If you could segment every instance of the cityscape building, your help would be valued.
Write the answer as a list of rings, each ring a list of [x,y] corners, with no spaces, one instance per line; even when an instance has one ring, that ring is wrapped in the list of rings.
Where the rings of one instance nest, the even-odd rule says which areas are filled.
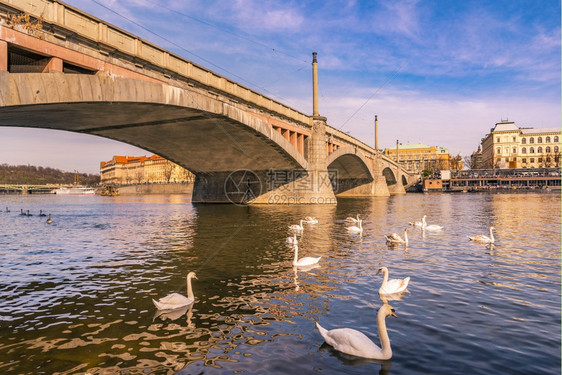
[[[172,183],[193,182],[194,176],[192,173],[176,164],[167,160],[160,156],[156,155],[150,156],[114,156],[110,161],[102,161],[100,164],[100,170],[101,184],[110,185],[124,185],[150,183]]]
[[[454,171],[463,169],[464,164],[460,156],[453,157],[449,153],[447,148],[436,146],[431,146],[421,143],[415,144],[399,144],[394,148],[386,148],[383,153],[390,158],[396,161],[409,171],[414,172],[420,172],[427,170],[436,173],[442,170],[452,170]]]
[[[481,143],[482,148],[481,161],[474,169],[490,169],[539,168],[560,167],[561,137],[561,127],[545,128],[517,127],[513,121],[502,120],[501,122],[495,124],[495,127],[490,129],[490,133],[486,134]]]

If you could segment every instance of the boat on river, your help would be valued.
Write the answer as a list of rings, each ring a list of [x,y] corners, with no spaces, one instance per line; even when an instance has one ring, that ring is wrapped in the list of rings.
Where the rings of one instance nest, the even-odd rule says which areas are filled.
[[[81,187],[62,187],[53,190],[53,193],[59,195],[95,195],[95,188]]]

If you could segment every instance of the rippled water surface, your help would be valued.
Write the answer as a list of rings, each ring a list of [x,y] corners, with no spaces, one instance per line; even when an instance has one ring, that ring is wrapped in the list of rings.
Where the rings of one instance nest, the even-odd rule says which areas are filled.
[[[560,194],[458,194],[412,194],[382,198],[339,200],[338,206],[246,207],[227,205],[192,205],[185,196],[106,197],[0,196],[0,372],[7,374],[200,374],[239,373],[254,374],[311,373],[334,374],[560,374]],[[383,277],[377,271],[381,265],[389,268],[390,278],[412,277],[403,299],[390,301],[398,317],[386,319],[394,357],[388,361],[371,361],[343,356],[325,344],[313,322],[318,321],[326,328],[350,327],[360,330],[379,345],[376,315],[381,302],[377,292]],[[292,269],[293,252],[285,243],[287,227],[307,215],[317,216],[319,224],[304,224],[299,256],[322,256],[320,267],[308,270]],[[196,301],[190,309],[159,315],[151,301],[173,292],[186,294],[186,275],[190,270],[198,273],[193,285]],[[426,214],[428,223],[444,225],[443,231],[422,233],[421,229],[409,227],[409,246],[387,247],[383,234],[403,231],[409,222]],[[489,225],[496,227],[496,244],[492,247],[468,241],[467,235],[487,234]],[[362,236],[347,234],[345,218],[360,213],[364,219]],[[48,225],[38,210],[53,214],[53,223]],[[20,209],[29,210],[36,216],[20,216]]]

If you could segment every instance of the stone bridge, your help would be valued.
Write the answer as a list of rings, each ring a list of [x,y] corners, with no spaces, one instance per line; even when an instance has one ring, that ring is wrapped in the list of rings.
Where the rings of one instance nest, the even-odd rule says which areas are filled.
[[[11,126],[56,129],[100,136],[134,145],[159,155],[182,166],[196,175],[192,202],[219,203],[294,203],[335,204],[337,196],[381,196],[405,192],[405,188],[417,181],[417,176],[410,174],[380,152],[327,124],[327,119],[318,115],[316,91],[313,116],[306,115],[260,94],[57,0],[0,1],[0,126]],[[314,90],[317,86],[316,59],[313,63]]]

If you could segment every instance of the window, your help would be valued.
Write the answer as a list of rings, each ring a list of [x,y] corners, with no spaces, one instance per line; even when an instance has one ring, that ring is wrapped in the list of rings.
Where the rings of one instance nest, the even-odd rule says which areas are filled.
[[[537,150],[537,153],[542,153],[542,147],[539,146]]]
[[[543,159],[542,157],[539,157],[538,160],[539,163],[542,163]]]
[[[559,137],[558,136],[554,136],[554,140],[555,144],[557,142],[559,142]]]
[[[526,144],[526,138],[522,138],[521,142],[522,144]]]
[[[551,158],[549,157],[547,157],[546,160],[546,162],[550,163],[551,162]]]
[[[522,158],[522,163],[527,163],[527,162],[526,158]]]
[[[496,151],[498,153],[496,154],[501,154],[501,148],[498,147]]]
[[[518,148],[514,147],[513,146],[512,153],[516,154],[517,153],[517,149]]]
[[[535,159],[534,158],[530,158],[530,163],[534,163]]]
[[[529,152],[529,153],[533,154],[531,153],[534,153],[534,148],[532,147],[530,147]]]
[[[497,143],[501,142],[500,141],[500,137],[497,137],[496,140]]]
[[[527,152],[526,147],[523,147],[522,150],[522,154],[526,154]]]
[[[542,137],[538,137],[537,143],[542,143]]]
[[[558,146],[554,146],[554,153],[558,153],[559,151],[559,147]]]
[[[529,143],[532,144],[534,143],[534,137],[530,137]]]
[[[551,140],[550,136],[547,136],[546,139],[546,143],[550,143],[551,141]]]
[[[550,153],[551,151],[551,150],[550,146],[546,146],[545,151],[546,153]]]
[[[514,142],[516,142],[516,138],[514,135],[512,138],[513,143]]]

